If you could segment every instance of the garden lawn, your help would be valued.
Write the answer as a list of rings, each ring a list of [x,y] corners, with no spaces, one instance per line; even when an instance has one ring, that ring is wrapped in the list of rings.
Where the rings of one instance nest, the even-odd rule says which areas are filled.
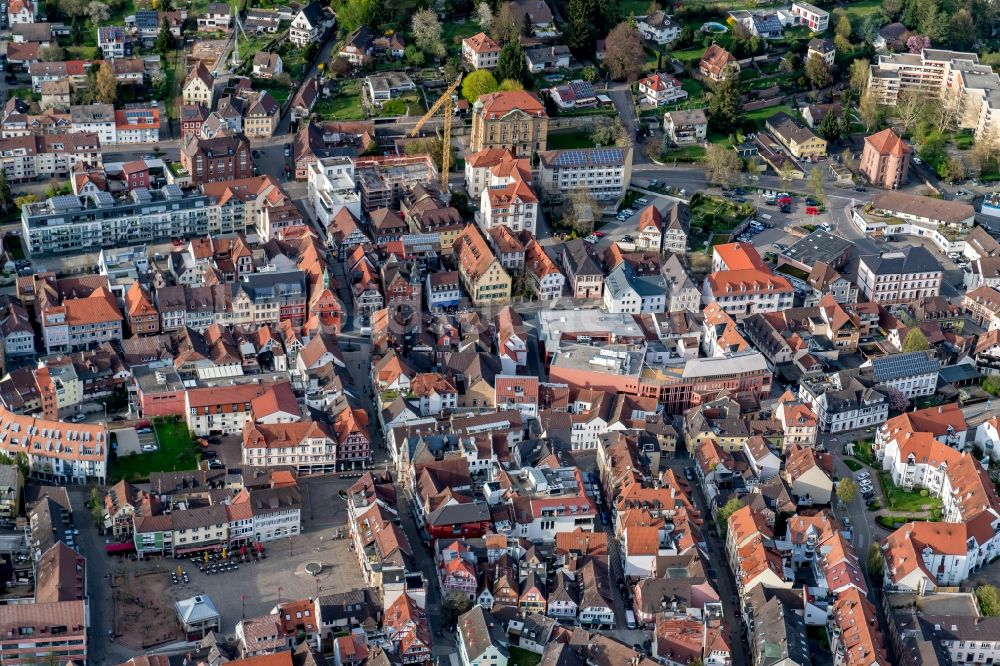
[[[701,44],[697,44],[689,48],[683,50],[671,51],[670,56],[685,64],[697,61],[699,61],[707,49]]]
[[[857,461],[850,458],[844,460],[845,465],[853,472],[856,472],[864,468],[864,465]]]
[[[359,81],[351,80],[341,84],[339,90],[330,98],[318,100],[312,111],[322,120],[362,120],[366,117],[362,106]]]
[[[664,161],[671,162],[675,161],[680,162],[696,162],[701,161],[704,157],[706,152],[704,147],[700,145],[688,145],[669,150],[663,157]]]
[[[455,22],[447,22],[443,24],[442,37],[446,48],[450,51],[454,51],[461,52],[461,41],[466,38],[476,34],[482,31],[478,23],[470,20],[461,23]]]
[[[749,207],[743,211],[737,206],[718,197],[699,196],[690,206],[691,226],[713,231],[717,233],[729,231],[745,218],[749,213]]]
[[[785,105],[778,105],[776,106],[750,111],[745,114],[747,119],[753,120],[762,126],[765,121],[778,113],[783,112],[794,118],[796,114],[791,108]]]
[[[508,666],[535,666],[541,662],[542,655],[532,652],[520,647],[512,646],[509,649],[509,655]]]
[[[842,7],[854,23],[862,19],[867,16],[875,13],[882,8],[883,4],[881,0],[862,0],[858,2],[849,3]],[[831,29],[834,27],[831,22]]]
[[[111,466],[109,479],[113,483],[123,479],[133,482],[148,480],[150,472],[164,471],[187,470],[196,468],[199,460],[198,448],[187,427],[186,423],[182,421],[157,420],[153,423],[159,446],[156,452],[133,454],[117,458]]]
[[[936,511],[940,513],[942,503],[940,499],[929,495],[921,496],[921,490],[907,491],[895,485],[887,472],[879,472],[879,479],[886,502],[886,508],[895,512],[922,512],[925,505],[932,514]]]
[[[861,462],[870,466],[874,467],[875,464],[872,447],[872,441],[863,441],[854,443],[854,457]]]
[[[546,144],[548,150],[556,150],[580,148],[589,148],[595,145],[588,133],[580,131],[573,131],[571,132],[553,132],[548,135]]]

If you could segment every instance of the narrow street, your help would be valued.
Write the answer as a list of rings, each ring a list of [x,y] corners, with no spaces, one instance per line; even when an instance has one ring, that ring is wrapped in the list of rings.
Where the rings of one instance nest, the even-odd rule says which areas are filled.
[[[709,549],[707,560],[708,576],[716,585],[723,608],[724,616],[730,631],[728,638],[732,651],[732,666],[748,666],[752,663],[742,621],[740,602],[734,575],[729,565],[722,537],[715,534],[715,530],[709,526],[711,514],[701,488],[697,483],[692,483],[694,501],[705,522],[702,530]],[[668,465],[680,478],[684,478],[684,468],[694,463],[689,457],[668,459]]]

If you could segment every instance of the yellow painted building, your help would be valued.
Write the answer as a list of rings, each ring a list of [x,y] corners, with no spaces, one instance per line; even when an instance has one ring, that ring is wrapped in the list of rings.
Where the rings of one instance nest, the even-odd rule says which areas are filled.
[[[453,249],[458,261],[460,278],[467,295],[475,305],[492,304],[504,304],[509,301],[511,293],[511,278],[489,247],[485,239],[474,225],[468,225],[454,242]]]
[[[495,92],[481,96],[476,102],[473,108],[473,119],[470,154],[488,148],[507,148],[517,157],[529,158],[533,153],[545,150],[548,130],[548,118],[543,104],[532,94],[524,91]]]

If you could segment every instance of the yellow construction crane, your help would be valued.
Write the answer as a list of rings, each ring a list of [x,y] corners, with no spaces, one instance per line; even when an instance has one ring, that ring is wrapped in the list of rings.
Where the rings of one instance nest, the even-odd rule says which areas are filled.
[[[441,164],[441,189],[443,194],[448,192],[450,163],[451,159],[451,131],[453,115],[453,107],[452,96],[461,83],[462,79],[462,73],[455,80],[444,92],[438,100],[434,103],[423,117],[416,124],[408,136],[416,137],[423,125],[444,106],[443,149]]]

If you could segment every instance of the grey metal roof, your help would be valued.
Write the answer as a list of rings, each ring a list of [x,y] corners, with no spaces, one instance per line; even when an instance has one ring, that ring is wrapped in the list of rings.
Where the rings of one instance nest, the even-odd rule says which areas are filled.
[[[851,241],[822,230],[817,230],[798,241],[780,254],[802,264],[811,266],[820,261],[830,264],[853,246]]]
[[[861,257],[861,261],[874,275],[888,275],[922,273],[938,272],[942,270],[941,265],[930,251],[921,246],[909,246],[897,252],[885,253],[879,256],[869,255]]]
[[[220,615],[214,603],[208,595],[198,595],[190,598],[180,600],[175,603],[175,607],[182,622],[189,625],[203,622],[214,619],[218,619]]]

